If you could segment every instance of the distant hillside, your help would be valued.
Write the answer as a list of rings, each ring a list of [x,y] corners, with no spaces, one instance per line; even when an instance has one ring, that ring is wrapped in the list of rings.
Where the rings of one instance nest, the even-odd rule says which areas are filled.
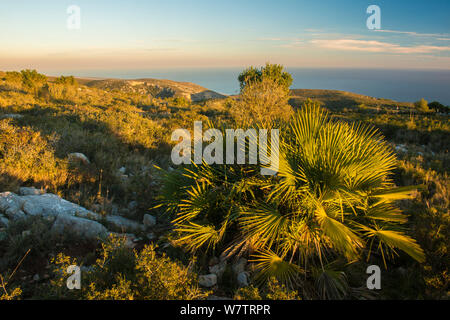
[[[149,94],[155,97],[161,98],[180,97],[184,97],[193,101],[196,102],[204,100],[225,98],[226,96],[213,91],[196,84],[187,82],[179,82],[170,80],[148,79],[135,79],[131,80],[117,79],[98,79],[94,80],[90,79],[77,79],[80,83],[90,87],[93,87],[105,90],[118,90],[126,92],[134,92],[142,94]]]
[[[293,107],[300,107],[305,100],[310,99],[318,101],[324,106],[331,109],[339,109],[343,108],[356,107],[362,104],[370,108],[382,107],[383,108],[397,108],[397,106],[401,109],[411,108],[413,104],[406,102],[398,102],[393,100],[380,98],[376,98],[364,95],[344,91],[332,90],[308,89],[294,89],[290,91],[292,96],[289,102]]]

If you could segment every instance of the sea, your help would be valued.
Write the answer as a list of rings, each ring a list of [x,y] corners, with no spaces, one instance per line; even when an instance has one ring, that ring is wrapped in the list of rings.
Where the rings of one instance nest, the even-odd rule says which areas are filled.
[[[430,102],[437,101],[445,105],[450,105],[450,70],[440,70],[436,69],[430,70],[418,69],[412,70],[398,69],[354,69],[332,68],[286,68],[293,77],[292,89],[326,89],[347,91],[379,98],[386,98],[404,102],[413,102],[423,98]],[[52,76],[62,74],[83,77],[118,78],[126,79],[151,78],[191,82],[195,83],[217,92],[230,95],[239,93],[239,84],[237,78],[243,68],[167,68],[169,69],[133,70],[68,70],[58,73],[52,72]]]

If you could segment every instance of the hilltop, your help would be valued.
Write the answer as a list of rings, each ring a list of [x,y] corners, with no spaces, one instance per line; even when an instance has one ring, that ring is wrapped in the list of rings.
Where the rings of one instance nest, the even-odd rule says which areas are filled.
[[[77,78],[76,79],[79,83],[87,86],[104,90],[117,90],[128,93],[138,93],[143,95],[147,95],[149,94],[157,98],[162,98],[183,97],[195,102],[212,99],[216,99],[225,98],[226,96],[193,83],[187,82],[180,82],[171,80],[146,78],[140,79],[101,79]]]

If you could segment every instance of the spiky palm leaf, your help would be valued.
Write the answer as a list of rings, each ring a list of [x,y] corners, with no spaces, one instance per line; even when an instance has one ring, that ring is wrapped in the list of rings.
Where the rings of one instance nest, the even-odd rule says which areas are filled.
[[[300,267],[281,258],[277,254],[270,250],[261,250],[256,253],[251,261],[256,263],[257,270],[260,270],[256,277],[256,281],[261,283],[273,277],[282,283],[292,288],[295,282],[296,284],[299,274],[303,272]]]
[[[377,130],[365,125],[331,120],[326,111],[313,103],[307,103],[282,130],[279,143],[270,146],[267,154],[272,154],[272,148],[279,148],[279,170],[277,176],[260,176],[258,168],[253,165],[193,165],[182,170],[182,177],[190,181],[176,191],[168,194],[167,204],[176,216],[174,220],[179,237],[191,250],[214,247],[220,242],[225,242],[223,248],[228,254],[249,252],[249,248],[257,249],[258,253],[253,258],[261,270],[260,277],[276,276],[279,280],[292,283],[299,271],[298,265],[315,265],[323,269],[329,260],[344,256],[350,262],[365,254],[369,255],[377,245],[384,259],[393,255],[396,249],[402,250],[418,261],[424,261],[423,253],[415,241],[401,232],[399,226],[406,222],[406,217],[394,206],[394,201],[410,197],[416,187],[395,188],[389,176],[396,163],[394,155]],[[325,284],[330,278],[326,275],[321,281]],[[343,291],[336,284],[334,292]],[[169,179],[168,184],[176,185]]]

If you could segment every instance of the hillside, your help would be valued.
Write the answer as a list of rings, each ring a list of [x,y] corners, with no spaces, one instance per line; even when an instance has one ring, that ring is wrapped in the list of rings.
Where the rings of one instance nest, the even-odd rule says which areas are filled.
[[[308,99],[319,101],[322,106],[333,109],[356,107],[362,104],[368,107],[377,108],[377,107],[386,108],[397,108],[397,106],[401,109],[411,108],[413,104],[406,102],[400,102],[388,99],[376,98],[351,92],[335,90],[309,89],[295,89],[291,90],[292,97],[290,100],[290,104],[295,107],[299,107]]]
[[[93,87],[105,90],[118,90],[129,93],[149,94],[157,98],[184,97],[194,102],[212,99],[224,98],[225,96],[196,84],[188,82],[180,82],[169,80],[165,80],[145,78],[143,79],[135,79],[131,80],[119,79],[100,79],[96,80],[84,79],[77,79],[79,83],[84,84],[89,87]]]

